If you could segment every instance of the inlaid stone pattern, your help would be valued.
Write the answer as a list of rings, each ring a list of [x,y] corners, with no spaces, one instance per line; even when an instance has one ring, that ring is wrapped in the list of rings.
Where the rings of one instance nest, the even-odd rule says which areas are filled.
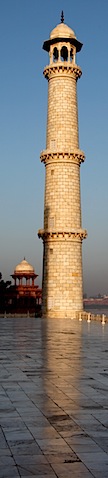
[[[48,104],[46,146],[46,150],[41,153],[41,161],[44,162],[46,170],[45,181],[44,223],[44,229],[39,231],[38,234],[43,240],[44,245],[43,262],[43,292],[42,311],[44,317],[58,318],[77,317],[79,311],[83,311],[83,289],[82,266],[82,240],[87,236],[86,231],[82,229],[81,212],[80,185],[80,165],[84,160],[84,154],[79,148],[78,119],[77,92],[76,84],[78,79],[81,75],[81,68],[77,66],[75,58],[76,52],[80,50],[82,45],[77,40],[73,31],[66,25],[59,25],[51,32],[50,39],[44,43],[43,48],[49,52],[50,60],[50,64],[44,68],[44,75],[48,82]]]

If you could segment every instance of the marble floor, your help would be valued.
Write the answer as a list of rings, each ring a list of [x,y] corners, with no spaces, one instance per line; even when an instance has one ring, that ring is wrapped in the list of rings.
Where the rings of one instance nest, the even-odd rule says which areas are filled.
[[[108,342],[108,323],[102,327],[102,323],[70,320],[65,321],[39,319],[29,318],[0,318],[0,478],[32,477],[41,478],[91,478],[108,478]]]

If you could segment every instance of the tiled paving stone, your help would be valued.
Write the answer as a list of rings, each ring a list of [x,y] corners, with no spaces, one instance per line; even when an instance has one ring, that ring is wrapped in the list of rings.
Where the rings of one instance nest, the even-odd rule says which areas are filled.
[[[15,442],[12,444],[10,444],[10,449],[13,456],[14,457],[20,455],[36,455],[40,455],[43,453],[34,439],[31,443],[29,441],[28,443],[24,441]]]
[[[18,467],[19,472],[21,477],[25,477],[31,474],[32,478],[35,474],[36,477],[40,477],[41,478],[42,475],[48,478],[48,477],[55,478],[55,476],[56,476],[52,467],[49,463],[35,463],[34,465],[32,464],[25,463],[25,465],[19,466]]]
[[[92,469],[100,470],[100,466],[102,470],[102,468],[104,464],[108,467],[108,457],[106,453],[102,451],[98,452],[98,453],[93,451],[90,453],[89,451],[83,452],[84,451],[79,451],[78,454],[80,458],[86,465]]]
[[[20,430],[21,431],[22,431],[26,430],[26,426],[19,416],[16,418],[12,418],[12,417],[8,419],[8,418],[6,419],[1,417],[0,422],[1,425],[4,432],[5,434],[5,432],[9,432],[11,429],[11,432]]]
[[[6,448],[1,448],[0,446],[0,458],[5,456],[10,457],[8,456],[12,456],[10,448],[8,446],[8,444]]]
[[[94,476],[91,473],[84,464],[80,462],[81,463],[67,463],[63,464],[59,463],[53,463],[52,466],[55,472],[57,477],[62,478],[83,478],[91,478]]]
[[[14,457],[16,464],[23,467],[24,466],[28,464],[28,465],[47,464],[48,466],[48,462],[50,463],[47,459],[43,454],[37,454],[39,455],[35,454],[34,455],[32,454],[27,454],[23,455],[19,454],[15,454],[17,455],[14,455]]]
[[[58,451],[51,454],[47,454],[46,457],[49,463],[51,464],[56,463],[60,463],[58,464],[62,463],[66,464],[71,463],[79,462],[81,461],[79,457],[71,450],[70,449],[70,453],[63,453],[62,450],[58,450]]]
[[[20,474],[19,476],[19,473],[18,469],[16,465],[15,466],[7,465],[3,464],[5,465],[0,466],[0,478],[19,478]]]
[[[15,466],[15,462],[12,456],[4,455],[4,454],[0,456],[0,471],[1,469],[4,465],[7,466]]]
[[[61,438],[58,437],[57,439],[50,439],[52,438],[46,439],[36,439],[37,442],[40,448],[45,455],[52,453],[57,453],[58,450],[62,452],[63,453],[70,454],[71,452],[71,450],[67,443]]]
[[[4,430],[5,437],[7,442],[9,445],[10,446],[14,446],[14,444],[26,443],[30,443],[30,440],[32,443],[33,438],[29,431],[28,432],[27,428],[24,430],[21,429],[12,431],[10,430],[8,431]]]
[[[37,439],[54,438],[58,438],[58,434],[55,429],[51,426],[49,424],[49,427],[41,426],[42,427],[37,427],[29,426],[29,430],[30,430],[34,438]]]
[[[94,322],[89,324],[82,322],[68,320],[64,321],[16,317],[12,319],[0,319],[0,327],[1,331],[0,338],[0,478],[10,478],[18,476],[22,477],[59,478],[73,478],[108,477],[108,369],[107,365],[108,343],[108,325],[103,329],[101,323]]]
[[[30,474],[30,471],[26,469],[28,468],[23,468],[19,467],[19,471],[20,475],[18,475],[22,478],[26,478],[24,477],[31,478],[57,478],[57,476],[51,468],[49,469],[52,471],[48,471],[50,470],[48,469],[45,470],[45,466],[44,465],[44,470],[42,473],[42,469],[38,468],[37,467],[37,472],[33,470]]]

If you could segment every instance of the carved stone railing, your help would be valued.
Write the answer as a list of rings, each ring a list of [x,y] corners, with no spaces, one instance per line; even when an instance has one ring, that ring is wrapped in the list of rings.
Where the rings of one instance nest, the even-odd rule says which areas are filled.
[[[54,63],[51,67],[51,64],[46,66],[43,73],[45,77],[45,78],[49,80],[52,76],[53,77],[58,74],[59,76],[61,73],[63,77],[63,74],[67,76],[68,75],[75,78],[76,80],[81,77],[82,73],[81,69],[78,65],[74,64],[70,64],[70,65],[66,63],[66,64],[60,62],[59,64],[58,61],[55,65]]]
[[[66,152],[62,151],[55,151],[51,152],[50,150],[46,150],[42,151],[40,157],[42,163],[43,161],[46,166],[46,164],[55,163],[53,162],[57,163],[58,161],[62,163],[72,163],[80,165],[82,161],[83,163],[85,159],[85,156],[83,152],[79,149],[69,152],[67,150]]]
[[[82,229],[80,229],[77,231],[53,231],[41,229],[38,232],[38,237],[43,239],[43,241],[57,240],[64,241],[71,241],[80,242],[87,237],[87,231]]]

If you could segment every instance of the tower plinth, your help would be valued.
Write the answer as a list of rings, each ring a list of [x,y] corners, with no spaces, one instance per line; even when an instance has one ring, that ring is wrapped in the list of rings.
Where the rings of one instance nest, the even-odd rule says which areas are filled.
[[[42,312],[44,317],[57,318],[66,318],[77,317],[78,313],[83,310],[83,289],[82,266],[82,241],[87,235],[86,231],[82,229],[81,218],[80,179],[80,165],[85,159],[84,153],[79,148],[78,121],[77,94],[76,84],[81,75],[81,69],[76,63],[76,52],[80,51],[82,45],[77,39],[73,30],[64,23],[64,17],[62,13],[62,22],[50,33],[50,39],[44,42],[43,49],[49,52],[50,63],[44,70],[44,75],[48,82],[48,100],[47,129],[46,150],[41,153],[40,159],[45,165],[46,170],[45,181],[44,225],[43,230],[38,230],[38,236],[42,238],[44,247],[43,260]]]

